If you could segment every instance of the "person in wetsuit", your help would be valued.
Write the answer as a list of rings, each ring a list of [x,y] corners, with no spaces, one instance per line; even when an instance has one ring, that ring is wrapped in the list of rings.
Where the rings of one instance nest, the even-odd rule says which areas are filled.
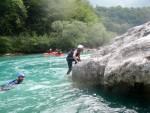
[[[66,59],[68,64],[68,69],[67,74],[69,74],[72,70],[72,62],[74,62],[74,60],[76,65],[80,60],[81,62],[80,55],[80,51],[81,53],[84,49],[84,46],[82,45],[78,45],[78,47],[73,49],[69,51]]]
[[[24,77],[25,77],[23,73],[19,73],[18,75],[18,79],[16,79],[12,81],[11,81],[8,83],[1,85],[1,90],[8,90],[12,88],[14,86],[18,84],[21,84],[24,79]]]

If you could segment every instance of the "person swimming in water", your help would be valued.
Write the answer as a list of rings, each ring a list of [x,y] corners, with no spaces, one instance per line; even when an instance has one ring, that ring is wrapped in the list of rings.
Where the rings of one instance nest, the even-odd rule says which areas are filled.
[[[1,90],[9,90],[14,86],[18,84],[21,84],[24,79],[25,75],[22,73],[20,73],[16,76],[18,76],[18,79],[16,79],[12,81],[11,81],[8,83],[1,85]]]

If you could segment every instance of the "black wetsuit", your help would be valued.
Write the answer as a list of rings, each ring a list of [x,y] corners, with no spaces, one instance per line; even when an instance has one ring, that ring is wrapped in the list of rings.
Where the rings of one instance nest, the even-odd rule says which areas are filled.
[[[67,60],[68,66],[69,70],[68,68],[67,74],[69,74],[72,70],[72,62],[75,61],[73,57],[74,51],[77,49],[75,48],[73,49],[69,52],[68,53],[66,60]],[[76,56],[77,57],[81,54],[79,53],[77,53]],[[77,63],[76,61],[75,64]],[[77,60],[79,60],[78,58]]]
[[[12,88],[13,86],[21,83],[22,82],[17,80],[17,79],[12,81],[11,81],[8,83],[1,85],[1,90],[8,90]]]

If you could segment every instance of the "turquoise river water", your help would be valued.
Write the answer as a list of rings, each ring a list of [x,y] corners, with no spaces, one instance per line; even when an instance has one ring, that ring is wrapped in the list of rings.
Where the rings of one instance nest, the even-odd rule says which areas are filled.
[[[41,54],[37,55],[31,55],[4,57],[0,57],[0,84],[6,83],[17,78],[17,73],[22,72],[26,75],[25,79],[22,84],[18,85],[14,88],[10,90],[6,91],[0,91],[0,113],[150,113],[150,104],[148,100],[130,96],[122,96],[114,94],[107,92],[102,89],[91,86],[82,85],[73,82],[70,75],[66,75],[67,68],[67,64],[65,58],[67,56],[59,57],[49,56],[45,56]],[[86,54],[81,56],[81,57],[85,59],[91,55]]]

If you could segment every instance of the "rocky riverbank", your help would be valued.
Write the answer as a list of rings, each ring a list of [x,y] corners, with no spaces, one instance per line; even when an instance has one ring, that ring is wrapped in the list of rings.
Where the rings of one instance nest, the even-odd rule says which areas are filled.
[[[72,73],[72,77],[74,81],[83,82],[92,84],[97,85],[101,85],[113,91],[118,90],[123,90],[128,91],[132,89],[139,90],[146,92],[145,91],[150,93],[150,22],[147,23],[130,29],[127,33],[115,38],[110,44],[106,46],[101,48],[97,53],[92,55],[90,58],[75,66],[74,67]]]

